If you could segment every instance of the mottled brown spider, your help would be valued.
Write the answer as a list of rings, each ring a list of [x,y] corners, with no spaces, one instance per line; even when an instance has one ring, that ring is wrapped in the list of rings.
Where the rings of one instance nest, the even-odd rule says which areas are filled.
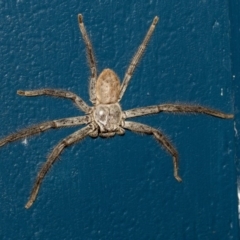
[[[109,69],[104,69],[98,77],[96,63],[93,51],[92,45],[89,38],[83,23],[83,16],[79,13],[78,18],[79,25],[86,47],[87,56],[90,67],[91,74],[90,85],[90,99],[93,105],[92,107],[88,106],[81,98],[72,92],[61,90],[45,89],[30,91],[24,91],[20,90],[16,92],[22,96],[32,97],[45,95],[64,98],[72,100],[86,115],[50,121],[39,124],[22,130],[16,133],[10,135],[0,140],[0,146],[35,134],[40,133],[52,128],[56,128],[76,126],[86,124],[86,126],[68,136],[57,144],[49,155],[47,160],[40,170],[35,181],[30,197],[25,207],[27,208],[31,207],[36,198],[41,184],[47,172],[65,148],[81,140],[87,136],[96,137],[111,137],[116,134],[123,135],[126,129],[136,132],[153,135],[156,140],[166,148],[166,150],[173,156],[174,176],[178,182],[182,181],[178,173],[178,153],[166,136],[158,130],[144,124],[130,121],[125,121],[125,119],[134,117],[163,112],[184,113],[201,113],[210,115],[216,117],[227,119],[233,118],[233,114],[226,114],[219,111],[200,106],[191,105],[169,104],[156,105],[123,111],[119,103],[127,87],[135,69],[140,60],[149,41],[152,35],[159,18],[155,17],[142,43],[139,47],[130,64],[126,72],[122,83],[120,83],[119,78],[113,70]]]

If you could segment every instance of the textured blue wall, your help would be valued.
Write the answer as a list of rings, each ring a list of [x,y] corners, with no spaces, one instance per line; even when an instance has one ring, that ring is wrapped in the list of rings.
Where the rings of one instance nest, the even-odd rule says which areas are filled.
[[[238,198],[240,198],[240,43],[239,45],[240,39],[240,17],[239,12],[240,6],[240,2],[239,0],[237,1],[231,1],[230,4],[230,8],[231,36],[231,48],[232,68],[232,72],[234,87],[234,104],[235,110],[234,108],[235,116],[234,126],[235,138],[235,159],[237,168],[238,180],[237,179],[238,185]],[[239,214],[239,219],[240,217],[240,203],[238,208]]]
[[[180,172],[184,183],[178,183],[173,177],[172,159],[157,143],[152,137],[138,135],[128,132],[122,137],[118,136],[110,139],[96,139],[86,138],[83,142],[65,150],[60,159],[53,167],[45,179],[36,202],[29,211],[23,208],[37,173],[53,146],[77,128],[54,130],[28,139],[10,144],[0,150],[0,238],[4,240],[15,239],[155,239],[238,239],[238,234],[236,170],[234,159],[234,133],[232,120],[224,120],[202,115],[180,115],[161,114],[135,119],[139,121],[161,129],[172,141],[178,150],[180,157]],[[155,104],[177,102],[192,103],[216,108],[228,113],[233,113],[234,104],[230,52],[230,21],[228,1],[168,1],[115,1],[105,0],[88,2],[80,0],[43,2],[39,3],[9,0],[1,3],[0,17],[2,27],[0,31],[1,67],[1,89],[0,93],[1,107],[1,117],[0,133],[1,137],[32,124],[59,118],[82,115],[69,101],[47,97],[26,98],[15,95],[18,89],[58,88],[71,90],[88,101],[88,89],[89,69],[86,61],[84,44],[79,32],[77,21],[77,14],[82,13],[95,50],[99,71],[107,67],[114,69],[122,80],[129,62],[145,34],[154,16],[158,15],[161,19],[152,38],[144,57],[139,65],[122,101],[123,109]]]

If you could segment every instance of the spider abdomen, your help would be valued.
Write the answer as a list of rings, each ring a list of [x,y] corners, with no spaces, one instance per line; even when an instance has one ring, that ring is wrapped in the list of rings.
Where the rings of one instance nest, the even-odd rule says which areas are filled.
[[[100,132],[104,133],[105,132],[114,132],[118,130],[120,126],[122,119],[122,113],[120,105],[117,103],[113,104],[100,104],[96,106],[94,110],[93,115],[95,121],[99,127],[100,128]]]
[[[120,91],[120,82],[118,77],[114,71],[110,69],[104,69],[99,76],[96,83],[96,93],[97,103],[105,104],[109,104],[118,102]]]

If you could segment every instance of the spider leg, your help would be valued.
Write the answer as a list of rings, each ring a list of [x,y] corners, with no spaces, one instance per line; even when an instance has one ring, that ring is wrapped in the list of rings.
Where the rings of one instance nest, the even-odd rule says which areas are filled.
[[[82,14],[78,14],[78,18],[79,26],[81,32],[86,46],[88,62],[89,62],[91,72],[90,87],[90,99],[92,103],[95,103],[96,101],[96,89],[95,87],[97,79],[97,72],[96,61],[94,55],[93,48],[91,42],[89,38],[83,22],[83,18]]]
[[[30,197],[26,205],[25,204],[25,208],[30,208],[35,200],[37,195],[39,191],[40,186],[46,174],[49,170],[55,161],[56,161],[63,150],[65,148],[83,139],[84,138],[93,130],[91,125],[87,125],[87,126],[75,132],[64,139],[57,144],[40,170],[38,174],[31,192]]]
[[[120,101],[127,87],[135,69],[141,58],[151,37],[158,21],[160,19],[156,16],[153,20],[153,21],[143,41],[139,47],[132,60],[125,74],[121,87],[119,98]]]
[[[154,136],[157,141],[161,143],[172,156],[173,158],[174,172],[174,176],[177,181],[181,182],[182,180],[178,173],[178,153],[171,143],[167,138],[167,137],[163,135],[160,131],[156,129],[151,127],[144,124],[138,123],[137,122],[125,121],[123,127],[132,131],[141,133],[150,134]]]
[[[81,116],[79,117],[75,117],[67,118],[56,120],[46,122],[30,127],[24,129],[16,133],[14,133],[0,140],[0,147],[1,147],[10,142],[12,142],[26,137],[40,133],[52,128],[59,128],[64,127],[75,126],[83,124],[86,124],[90,122],[90,120],[89,116]]]
[[[38,90],[27,91],[19,90],[18,89],[17,94],[22,96],[31,97],[46,95],[49,96],[57,97],[71,99],[83,112],[88,113],[91,111],[91,107],[88,106],[80,97],[73,93],[69,91],[62,90],[48,89],[40,89]]]
[[[151,114],[155,114],[160,112],[164,112],[183,113],[198,113],[205,114],[220,118],[226,119],[230,119],[234,118],[234,114],[226,114],[220,111],[200,106],[192,105],[169,104],[163,104],[161,105],[157,105],[132,109],[125,111],[124,114],[126,118],[130,118],[140,116]]]

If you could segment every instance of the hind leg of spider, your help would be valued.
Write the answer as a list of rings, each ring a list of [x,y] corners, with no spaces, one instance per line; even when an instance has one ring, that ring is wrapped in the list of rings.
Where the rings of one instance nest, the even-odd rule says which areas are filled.
[[[33,126],[26,128],[16,133],[14,133],[0,140],[0,148],[8,143],[21,139],[43,132],[52,128],[53,129],[64,127],[79,126],[77,125],[85,124],[89,123],[90,119],[89,120],[89,116],[82,116],[78,117],[67,118],[56,120],[46,122]]]
[[[46,174],[54,163],[56,161],[63,150],[65,148],[81,140],[87,136],[93,130],[92,126],[88,125],[87,126],[75,132],[64,139],[57,144],[49,156],[47,160],[40,170],[38,174],[31,192],[30,197],[26,205],[25,204],[25,208],[30,208],[35,200],[39,191],[40,186]]]
[[[125,121],[125,123],[123,127],[134,132],[149,134],[153,135],[158,142],[161,143],[172,156],[173,157],[174,175],[175,179],[180,182],[182,181],[181,177],[179,176],[178,169],[179,169],[178,164],[178,153],[177,151],[170,142],[160,131],[156,129],[151,127],[144,124],[138,123],[137,122]]]
[[[227,114],[217,110],[200,106],[193,105],[175,104],[163,104],[161,105],[156,105],[132,109],[125,111],[124,114],[126,118],[130,118],[140,116],[151,114],[154,114],[162,112],[177,113],[197,113],[204,114],[224,119],[230,119],[234,118],[234,114]]]
[[[38,89],[40,90],[35,90],[27,91],[19,90],[18,89],[17,94],[21,96],[31,97],[42,96],[44,95],[56,97],[69,99],[73,101],[83,112],[88,113],[91,111],[91,107],[90,107],[78,96],[76,94],[69,91],[62,90],[48,89]]]
[[[90,67],[91,74],[90,85],[90,99],[92,103],[95,103],[96,101],[96,87],[97,75],[97,71],[96,62],[93,50],[92,44],[89,38],[85,27],[83,22],[83,18],[82,14],[78,14],[78,19],[79,27],[81,32],[86,46],[87,56]]]

